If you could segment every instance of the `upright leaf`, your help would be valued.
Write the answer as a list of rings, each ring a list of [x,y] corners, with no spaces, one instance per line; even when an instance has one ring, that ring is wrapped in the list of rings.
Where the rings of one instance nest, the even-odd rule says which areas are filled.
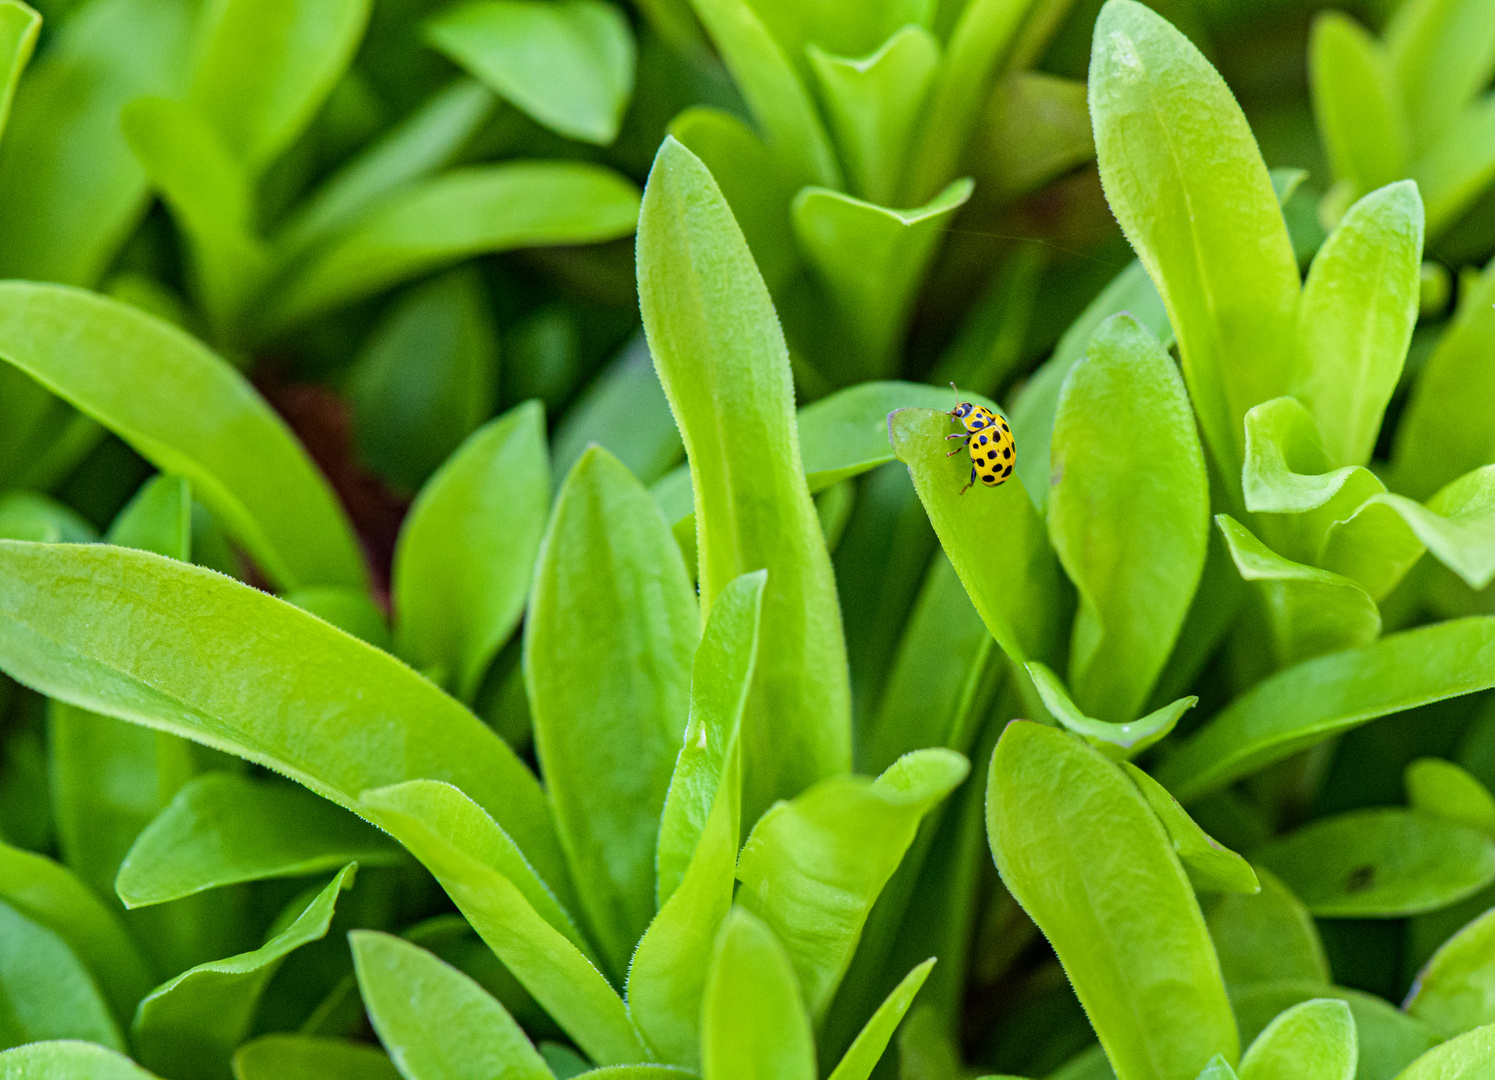
[[[1219,964],[1192,889],[1156,815],[1118,766],[1067,734],[1029,721],[1009,723],[992,758],[987,797],[987,832],[1003,882],[1052,943],[1120,1080],[1193,1080],[1215,1053],[1234,1061],[1238,1051],[1236,1025],[1224,990]]]
[[[0,988],[0,1048],[51,1039],[82,1039],[122,1051],[125,1047],[120,1031],[89,972],[59,934],[19,913],[7,903],[0,902]]]
[[[927,978],[936,961],[931,958],[914,968],[887,997],[862,1029],[830,1075],[829,1080],[867,1080],[871,1075],[892,1036]]]
[[[42,21],[37,13],[19,0],[7,0],[0,8],[0,133],[4,130],[20,77],[31,57]]]
[[[850,707],[845,652],[830,561],[802,472],[787,350],[768,295],[731,213],[702,163],[676,141],[667,138],[654,164],[641,213],[638,257],[640,301],[651,351],[687,448],[695,497],[702,605],[708,608],[727,583],[745,572],[766,566],[769,574],[763,602],[762,647],[744,731],[744,814],[752,821],[776,798],[793,796],[820,777],[845,771],[850,761]]]
[[[1405,177],[1410,153],[1410,132],[1400,86],[1384,46],[1349,16],[1333,10],[1321,12],[1313,22],[1309,47],[1310,87],[1315,116],[1335,178],[1348,183],[1357,197]]]
[[[597,443],[616,456],[642,483],[653,485],[683,458],[685,451],[643,335],[639,333],[627,344],[607,369],[587,388],[562,418],[552,443],[554,482],[559,483],[591,443]]]
[[[1257,894],[1224,894],[1205,913],[1226,984],[1232,987],[1288,979],[1328,984],[1330,977],[1329,965],[1316,926],[1306,907],[1275,875],[1261,867],[1252,867],[1262,889]]]
[[[1495,8],[1486,0],[1416,0],[1402,5],[1387,27],[1386,38],[1394,69],[1405,96],[1414,144],[1422,149],[1436,141],[1451,124],[1454,116],[1477,92],[1486,87],[1495,71]]]
[[[523,612],[549,508],[550,480],[542,407],[534,401],[515,408],[473,433],[423,487],[402,526],[395,554],[392,581],[396,640],[400,653],[421,670],[437,670],[464,700],[472,700],[495,654],[512,633]]]
[[[1469,1030],[1495,1021],[1495,914],[1494,908],[1474,920],[1447,940],[1420,971],[1414,981],[1404,1006],[1408,1014],[1430,1025],[1447,1039]]]
[[[813,1035],[799,985],[787,953],[768,926],[743,908],[732,908],[721,930],[707,975],[702,1005],[702,1071],[704,1080],[814,1080],[817,1074]]]
[[[1239,1070],[1240,1080],[1355,1080],[1358,1057],[1354,1019],[1347,1003],[1332,999],[1318,999],[1301,1004],[1284,1011],[1259,1035],[1242,1057]]]
[[[1118,314],[1099,327],[1091,340],[1087,357],[1072,369],[1061,392],[1054,427],[1048,525],[1050,538],[1081,599],[1071,640],[1069,678],[1078,706],[1094,715],[1123,723],[1137,718],[1171,651],[1204,565],[1208,536],[1208,483],[1188,395],[1174,365],[1153,336],[1132,317]]]

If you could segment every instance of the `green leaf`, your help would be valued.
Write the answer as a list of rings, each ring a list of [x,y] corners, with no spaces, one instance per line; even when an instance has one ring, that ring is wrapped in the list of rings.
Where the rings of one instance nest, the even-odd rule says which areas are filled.
[[[423,487],[402,526],[395,552],[392,591],[395,613],[395,638],[400,653],[419,669],[443,671],[462,699],[471,700],[498,650],[512,634],[524,609],[549,509],[550,485],[543,407],[531,401],[486,424],[468,438]]]
[[[4,1080],[157,1080],[153,1075],[140,1068],[122,1054],[93,1043],[63,1040],[39,1042],[0,1052],[0,1077]]]
[[[0,952],[0,1048],[49,1039],[82,1039],[122,1051],[125,1047],[117,1025],[93,978],[59,933],[22,915],[6,903],[0,901],[0,940],[6,944]]]
[[[1255,894],[1239,893],[1222,895],[1205,914],[1227,986],[1245,986],[1261,982],[1288,980],[1328,983],[1331,977],[1328,962],[1316,927],[1309,911],[1274,874],[1261,867],[1251,867],[1261,890]]]
[[[1094,333],[1111,315],[1126,311],[1168,348],[1175,340],[1163,303],[1140,261],[1133,261],[1107,285],[1075,320],[1060,339],[1051,358],[1033,374],[1018,397],[1009,418],[1019,449],[1015,472],[1042,512],[1049,497],[1052,435],[1060,393],[1070,370],[1085,356]]]
[[[407,119],[353,159],[299,204],[275,238],[277,254],[286,262],[353,223],[368,207],[450,164],[493,112],[497,101],[490,91],[472,79],[461,78],[434,94]]]
[[[526,247],[586,244],[615,239],[632,233],[638,214],[638,194],[632,183],[613,171],[585,162],[518,162],[456,169],[398,192],[358,218],[329,240],[278,288],[265,315],[267,333],[276,333],[326,311],[368,297],[394,285],[472,256]]]
[[[1354,580],[1282,558],[1226,514],[1215,517],[1242,578],[1255,586],[1272,633],[1272,648],[1276,668],[1282,668],[1330,652],[1371,643],[1381,635],[1381,615],[1370,595]]]
[[[162,98],[141,98],[123,109],[121,123],[130,145],[191,244],[194,292],[217,336],[233,340],[243,311],[262,286],[270,269],[270,252],[254,233],[255,197],[251,178],[209,123],[188,105]]]
[[[307,903],[299,902],[286,912],[289,917],[260,949],[194,967],[157,988],[141,1002],[133,1024],[133,1040],[139,1058],[149,1067],[184,1080],[227,1075],[230,1055],[247,1035],[259,1001],[272,975],[291,951],[326,936],[340,891],[351,888],[356,864],[347,865]]]
[[[90,524],[70,508],[46,496],[27,491],[14,491],[0,495],[0,538],[52,543],[62,542],[77,543],[92,543],[98,538]]]
[[[637,248],[640,302],[651,351],[687,448],[696,507],[701,601],[707,609],[727,583],[745,572],[766,567],[761,647],[754,688],[744,726],[744,815],[752,821],[776,798],[793,796],[821,777],[845,771],[850,760],[850,706],[845,651],[830,561],[802,472],[787,351],[769,296],[728,208],[703,164],[674,139],[666,139],[652,170],[641,214]]]
[[[859,377],[887,375],[907,325],[916,293],[955,212],[969,199],[974,184],[968,179],[953,182],[925,205],[909,210],[893,210],[822,187],[805,187],[794,198],[790,212],[800,249],[829,294],[835,311],[852,339],[849,344]]]
[[[906,25],[897,30],[870,55],[860,58],[835,56],[811,42],[806,50],[836,143],[844,161],[851,192],[877,206],[894,206],[905,161],[926,97],[940,63],[940,43],[922,26]]]
[[[1405,917],[1454,904],[1495,880],[1495,839],[1451,822],[1400,809],[1386,808],[1355,811],[1318,820],[1255,851],[1255,859],[1278,875],[1317,917]]]
[[[192,542],[192,501],[190,485],[185,478],[164,474],[158,474],[141,486],[136,493],[114,519],[105,537],[108,543],[151,552],[183,562],[190,561]]]
[[[887,422],[894,451],[908,466],[913,482],[943,548],[990,632],[1011,660],[1053,662],[1058,646],[1060,608],[1058,568],[1040,517],[1019,480],[1014,478],[994,489],[979,488],[961,495],[971,465],[963,457],[947,458],[947,439],[957,424],[948,414],[922,409],[903,409],[892,414]],[[1025,451],[1020,444],[1016,451],[1020,462]]]
[[[1147,773],[1127,762],[1122,765],[1127,775],[1138,788],[1165,828],[1172,846],[1196,891],[1204,891],[1255,894],[1262,889],[1251,866],[1246,860],[1211,837],[1194,821],[1172,795]]]
[[[1495,618],[1465,618],[1395,634],[1365,646],[1306,661],[1260,682],[1204,725],[1156,769],[1157,778],[1185,804],[1291,754],[1375,718],[1439,700],[1495,686]]]
[[[1423,148],[1435,142],[1450,127],[1456,114],[1478,92],[1487,86],[1495,69],[1495,9],[1485,0],[1414,0],[1401,6],[1387,26],[1386,38],[1395,73],[1404,93],[1415,145]]]
[[[392,651],[391,636],[385,621],[385,614],[366,591],[330,586],[314,586],[293,590],[280,595],[283,600],[314,615],[337,628],[384,651]]]
[[[1436,237],[1453,224],[1481,198],[1495,176],[1495,151],[1490,144],[1495,132],[1495,95],[1488,95],[1466,107],[1457,115],[1444,133],[1414,165],[1410,171],[1426,201],[1429,233]]]
[[[545,1062],[504,1007],[469,977],[419,947],[392,935],[357,929],[349,935],[359,987],[378,1037],[402,1071],[421,1080],[456,1080],[478,1076],[502,1076],[509,1080],[553,1080]]]
[[[822,1019],[849,965],[874,902],[908,850],[922,818],[967,776],[970,765],[961,754],[938,748],[907,753],[875,779],[845,775],[824,780],[794,800],[775,804],[754,826],[738,858],[739,904],[765,921],[782,942],[791,959],[813,1019]]]
[[[1107,0],[1096,25],[1090,71],[1090,103],[1100,170],[1110,207],[1162,295],[1179,341],[1183,374],[1206,441],[1219,468],[1231,487],[1243,450],[1242,420],[1249,407],[1285,392],[1289,379],[1299,282],[1297,265],[1270,179],[1246,121],[1226,85],[1195,47],[1161,17],[1133,0]]]
[[[831,1074],[828,1080],[868,1080],[894,1033],[928,976],[936,961],[930,958],[911,970],[878,1008],[847,1050]]]
[[[811,1080],[817,1076],[814,1040],[801,991],[790,957],[769,927],[744,908],[734,906],[724,921],[708,971],[702,1005],[702,1069],[705,1080]]]
[[[1168,354],[1141,324],[1127,315],[1116,315],[1101,325],[1091,339],[1086,358],[1071,369],[1060,395],[1052,439],[1052,473],[1047,522],[1050,539],[1080,598],[1070,648],[1069,681],[1081,709],[1119,723],[1136,719],[1168,657],[1187,612],[1204,564],[1208,538],[1208,481],[1187,392]]]
[[[595,0],[475,0],[442,13],[427,26],[427,37],[433,46],[541,124],[566,136],[604,146],[613,143],[633,88],[635,57],[633,37],[624,15],[611,4]]]
[[[1003,882],[1052,944],[1121,1080],[1193,1080],[1214,1053],[1236,1058],[1237,1035],[1215,953],[1190,884],[1153,809],[1119,767],[1071,735],[1033,722],[1015,721],[1007,726],[993,755],[987,792],[987,832]],[[1068,797],[1073,791],[1085,791],[1084,799]]]
[[[1415,1061],[1397,1076],[1396,1080],[1481,1080],[1495,1065],[1495,1024],[1475,1029],[1430,1050]]]
[[[1332,467],[1369,463],[1387,403],[1396,387],[1418,313],[1423,235],[1422,205],[1416,184],[1402,180],[1370,193],[1352,206],[1315,257],[1304,287],[1298,318],[1298,350],[1290,389],[1313,416]]]
[[[286,426],[243,378],[219,357],[180,330],[124,304],[62,285],[0,282],[0,356],[112,430],[160,468],[188,478],[195,493],[236,536],[270,578],[283,585],[316,584],[363,585],[366,579],[356,542],[330,488]]]
[[[364,1044],[302,1035],[270,1034],[244,1044],[233,1056],[234,1080],[399,1080],[400,1075],[383,1051]]]
[[[1421,970],[1414,981],[1404,1006],[1408,1014],[1430,1025],[1448,1039],[1477,1027],[1495,1022],[1495,961],[1495,908],[1474,920],[1447,940]]]
[[[161,903],[237,882],[318,874],[355,862],[363,866],[398,865],[402,859],[383,837],[355,817],[300,788],[257,781],[226,772],[208,772],[186,783],[136,840],[120,868],[115,889],[127,908]]]
[[[1349,516],[1330,525],[1323,535],[1318,560],[1324,569],[1356,580],[1377,603],[1381,603],[1402,580],[1427,549],[1394,506],[1380,494],[1372,494]],[[1329,513],[1339,512],[1343,504],[1356,496],[1357,492],[1342,500]],[[1367,480],[1366,489],[1374,488]]]
[[[35,10],[17,0],[5,0],[0,6],[0,132],[3,132],[14,98],[18,82],[30,59],[36,43],[42,20]]]
[[[652,486],[684,457],[684,448],[645,341],[641,333],[633,338],[606,370],[590,384],[558,424],[552,447],[555,473],[563,479],[590,443],[598,443],[615,455],[641,482]]]
[[[1439,1041],[1437,1034],[1425,1025],[1403,1014],[1383,999],[1369,994],[1312,981],[1277,981],[1232,988],[1232,998],[1243,1038],[1252,1039],[1283,1011],[1301,1002],[1332,997],[1347,1002],[1354,1020],[1358,1049],[1357,1077],[1363,1080],[1391,1077],[1420,1054]]]
[[[461,442],[493,414],[498,372],[498,343],[482,281],[470,268],[461,268],[411,290],[397,301],[361,349],[350,372],[347,390],[354,412],[354,432],[361,458],[401,490],[415,491],[456,451]]]
[[[371,7],[369,0],[285,0],[273,5],[247,0],[217,0],[205,10],[194,79],[188,95],[190,103],[219,133],[224,143],[252,175],[263,170],[295,141],[346,71],[362,37]]]
[[[1314,19],[1309,44],[1310,87],[1315,116],[1335,179],[1348,182],[1355,197],[1399,180],[1407,174],[1411,136],[1400,87],[1385,48],[1354,19],[1338,11],[1324,11]]]
[[[140,952],[116,916],[95,894],[66,868],[43,856],[0,843],[0,899],[18,914],[56,934],[85,966],[110,1006],[117,1021],[127,1024],[141,998],[150,990],[152,979]]]
[[[1024,665],[1046,708],[1063,727],[1081,737],[1107,757],[1117,761],[1126,760],[1142,752],[1169,734],[1185,711],[1197,703],[1197,697],[1182,698],[1141,718],[1125,723],[1110,722],[1086,716],[1074,702],[1061,680],[1044,664],[1030,660]]]
[[[1009,198],[1031,194],[1058,178],[1093,160],[1096,153],[1087,105],[1087,89],[1084,81],[1059,77],[1043,72],[1014,69],[1005,74],[995,87],[977,132],[974,155],[983,174],[977,182],[994,183],[1003,196]]]
[[[539,760],[587,923],[612,974],[619,978],[655,910],[654,864],[659,818],[684,730],[688,710],[691,656],[698,642],[700,615],[680,549],[646,489],[608,452],[596,447],[585,452],[563,486],[542,543],[524,635],[524,667]]]
[[[1354,1020],[1349,1005],[1331,998],[1308,1001],[1284,1011],[1260,1034],[1243,1055],[1239,1070],[1241,1080],[1355,1080],[1358,1055]]]
[[[692,7],[714,43],[759,128],[786,172],[792,175],[798,186],[812,184],[837,189],[842,188],[839,164],[808,89],[791,61],[746,0],[690,0]]]
[[[1388,507],[1400,516],[1412,534],[1441,562],[1453,570],[1474,590],[1483,589],[1495,576],[1495,464],[1472,471],[1447,485],[1423,505],[1401,496],[1390,494],[1374,495],[1369,502]]]
[[[594,957],[567,915],[508,835],[482,808],[451,786],[421,779],[364,793],[361,803],[381,827],[397,837],[433,874],[477,932],[542,1007],[595,1062],[612,1063],[643,1060],[649,1056],[621,1000],[598,969]]]
[[[642,1035],[665,1060],[692,1068],[699,1066],[701,999],[717,933],[732,904],[740,825],[741,760],[739,734],[757,654],[759,620],[766,572],[758,571],[731,582],[712,605],[693,669],[690,716],[660,821],[657,866],[658,913],[639,942],[632,959],[627,984],[629,1010]]]
[[[118,124],[121,107],[140,96],[180,94],[192,44],[193,8],[176,0],[109,0],[84,6],[58,30],[17,91],[0,158],[0,277],[27,277],[88,286],[97,283],[146,207],[146,179]]]
[[[1495,797],[1477,778],[1454,763],[1436,758],[1419,758],[1407,766],[1404,776],[1409,806],[1412,810],[1469,826],[1495,837]]]
[[[1451,481],[1473,469],[1495,461],[1495,415],[1484,404],[1495,397],[1495,372],[1487,361],[1495,345],[1495,262],[1462,291],[1458,313],[1421,369],[1397,431],[1391,485],[1396,491],[1413,498],[1427,498]]]
[[[69,547],[0,542],[0,667],[21,681],[66,702],[193,739],[274,769],[358,813],[358,792],[416,777],[450,780],[493,811],[550,885],[566,896],[567,878],[543,793],[533,775],[477,718],[393,658],[272,597],[207,570],[124,549],[88,546]],[[155,643],[149,651],[132,646],[143,639]],[[194,627],[191,636],[179,632],[185,621]]]
[[[1222,1056],[1217,1054],[1209,1061],[1195,1080],[1237,1080],[1237,1073]]]
[[[1034,0],[970,0],[964,7],[949,36],[943,60],[930,92],[922,124],[911,152],[903,189],[906,201],[915,204],[928,200],[951,180],[976,121],[981,104],[986,100],[995,72],[1010,49]]]

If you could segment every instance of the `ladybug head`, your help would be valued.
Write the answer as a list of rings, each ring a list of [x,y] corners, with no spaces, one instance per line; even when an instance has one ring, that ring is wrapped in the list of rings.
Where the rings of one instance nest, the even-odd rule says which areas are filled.
[[[969,402],[961,402],[951,411],[951,415],[961,420],[972,413],[974,406]]]

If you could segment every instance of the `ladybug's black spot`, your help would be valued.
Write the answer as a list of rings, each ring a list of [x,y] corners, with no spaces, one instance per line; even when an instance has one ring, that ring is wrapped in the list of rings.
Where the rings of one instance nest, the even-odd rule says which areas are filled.
[[[992,450],[987,456],[989,460],[995,460],[998,456],[996,451]]]
[[[1010,447],[1005,447],[1002,452],[1004,459],[1010,459],[1012,455],[1012,451]]]

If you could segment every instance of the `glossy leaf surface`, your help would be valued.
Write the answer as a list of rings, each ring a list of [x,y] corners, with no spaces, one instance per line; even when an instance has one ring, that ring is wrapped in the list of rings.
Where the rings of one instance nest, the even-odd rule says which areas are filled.
[[[706,1080],[812,1080],[817,1076],[814,1040],[809,1019],[789,955],[768,926],[743,908],[733,908],[724,921],[708,971],[702,1006],[702,1074]]]
[[[1294,1006],[1280,1014],[1257,1038],[1243,1055],[1239,1069],[1240,1080],[1354,1080],[1358,1058],[1355,1025],[1349,1005],[1335,999],[1318,999]]]

